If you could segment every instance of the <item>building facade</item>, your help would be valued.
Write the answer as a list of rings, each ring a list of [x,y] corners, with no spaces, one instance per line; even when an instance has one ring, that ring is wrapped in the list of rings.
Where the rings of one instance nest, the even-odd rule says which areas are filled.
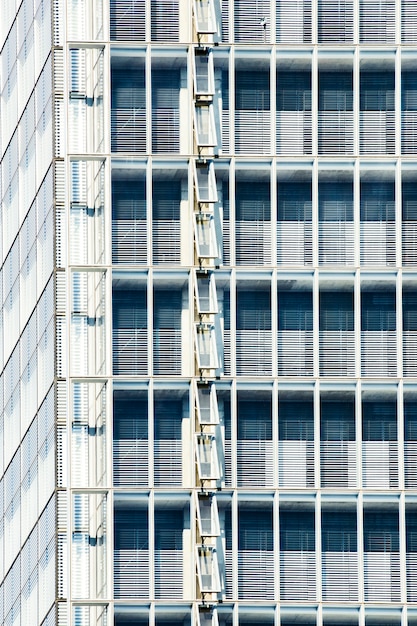
[[[0,476],[0,622],[10,626],[267,626],[417,626],[417,3],[410,0],[2,0],[0,7],[0,256]]]

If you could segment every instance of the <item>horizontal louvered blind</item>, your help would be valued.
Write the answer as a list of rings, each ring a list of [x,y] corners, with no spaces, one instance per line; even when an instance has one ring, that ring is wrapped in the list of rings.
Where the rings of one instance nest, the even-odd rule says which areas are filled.
[[[361,154],[395,154],[395,113],[392,111],[360,111],[360,150]]]
[[[146,112],[145,89],[145,70],[143,66],[132,68],[112,68],[111,107],[111,146],[113,152],[133,152],[146,153]]]
[[[362,346],[361,356],[362,374],[366,376],[379,376],[396,375],[396,331],[395,292],[376,293],[364,292],[361,299],[361,324],[362,330],[361,334]]]
[[[277,81],[277,110],[282,111],[311,111],[311,71],[278,71],[276,79]]]
[[[400,576],[400,556],[398,551],[389,553],[375,552],[364,552],[364,581],[365,601],[376,602],[399,602],[401,593]]]
[[[266,0],[240,0],[234,3],[234,21],[235,43],[270,43],[270,3]]]
[[[404,440],[405,438],[404,449],[405,477],[405,486],[408,488],[417,488],[417,403],[414,401],[405,399],[404,404]]]
[[[311,73],[306,71],[299,71],[291,72],[283,71],[277,73],[277,153],[282,154],[311,154],[312,145],[311,98]]]
[[[412,292],[403,292],[403,366],[404,376],[417,376],[417,295]]]
[[[223,219],[222,227],[223,259],[223,265],[230,265],[230,210],[229,191],[229,187],[228,182],[222,181],[222,197]]]
[[[272,335],[270,330],[259,330],[252,329],[248,330],[236,330],[236,372],[238,376],[270,376],[272,372],[271,357]]]
[[[416,522],[417,518],[415,509],[407,507],[405,515],[406,521],[406,560],[407,582],[407,600],[410,601],[415,602],[417,598],[417,524]]]
[[[152,211],[153,260],[154,264],[179,264],[180,260],[180,213],[181,191],[181,181],[177,180],[164,181],[160,180],[154,180],[153,186]]]
[[[353,331],[354,318],[353,315],[353,293],[349,292],[322,292],[320,295],[320,308],[319,312],[320,330],[345,331]]]
[[[276,37],[277,43],[286,44],[311,43],[311,35],[312,31],[311,22],[311,0],[279,0],[276,5]]]
[[[146,264],[147,260],[146,202],[144,180],[113,180],[112,185],[112,259],[114,264]]]
[[[220,74],[221,80],[221,145],[223,154],[228,154],[230,150],[230,126],[229,103],[229,74],[228,70],[222,70]]]
[[[171,598],[182,599],[183,593],[183,539],[184,515],[182,511],[168,508],[162,511],[155,510],[155,598],[160,599]]]
[[[278,445],[278,463],[279,487],[314,487],[314,445],[312,441],[301,440],[288,440],[280,441]]]
[[[399,548],[399,522],[398,511],[377,511],[364,509],[364,550],[369,553],[376,552],[388,553],[393,552],[398,552]]]
[[[113,368],[114,374],[135,375],[147,375],[147,297],[145,289],[114,291],[113,296]]]
[[[353,76],[351,72],[334,72],[320,71],[319,76],[319,103],[318,126],[318,141],[320,154],[351,154],[353,150]]]
[[[271,150],[270,129],[270,99],[269,72],[262,70],[255,71],[236,71],[235,100],[235,141],[236,153],[241,154],[247,153],[254,154],[269,154]]]
[[[330,601],[358,601],[358,559],[357,552],[335,552],[329,551],[322,554],[322,588],[323,600]]]
[[[415,154],[417,151],[417,71],[403,71],[401,76],[402,82],[401,97],[402,119],[401,138],[402,136],[402,152],[405,154]]]
[[[113,416],[113,479],[115,485],[148,486],[148,424],[147,403],[146,399],[134,398],[118,398],[116,395],[114,399]]]
[[[231,342],[230,309],[230,292],[225,289],[223,293],[223,298],[222,309],[221,313],[223,318],[223,366],[224,374],[230,374],[231,368]]]
[[[402,114],[401,136],[402,138],[402,154],[417,154],[417,111],[403,111]]]
[[[415,44],[417,36],[417,8],[416,4],[414,0],[401,0],[401,22],[402,42],[404,43]]]
[[[312,265],[312,226],[311,219],[308,221],[279,221],[277,225],[277,263],[280,265]]]
[[[155,42],[179,42],[179,4],[177,0],[151,0],[151,40]]]
[[[247,598],[274,599],[274,571],[273,544],[272,511],[258,511],[254,512],[241,510],[239,516],[238,551],[238,576],[239,598],[243,599]]]
[[[361,265],[395,265],[395,188],[393,183],[369,183],[361,182],[361,193],[360,207],[361,217]]]
[[[357,521],[355,512],[324,511],[322,515],[322,569],[323,599],[330,600],[341,599],[357,601],[358,587],[357,542]]]
[[[263,402],[239,401],[238,406],[238,431],[237,454],[237,477],[239,486],[249,486],[264,487],[273,485],[273,465],[272,432],[271,403],[267,401]]]
[[[347,511],[343,512],[322,510],[322,548],[323,552],[338,553],[351,553],[357,551],[357,521],[356,512],[351,512]]]
[[[417,264],[417,182],[411,182],[403,181],[402,186],[402,239],[403,265],[408,266]]]
[[[362,71],[360,74],[360,111],[394,111],[395,107],[395,73],[392,71]]]
[[[279,440],[284,441],[314,441],[314,423],[313,406],[312,402],[283,401],[279,401],[278,410]]]
[[[318,39],[319,43],[340,43],[353,41],[353,0],[319,0],[318,5]]]
[[[180,89],[180,71],[172,69],[169,70],[155,69],[152,72],[152,150],[154,153],[179,152],[180,138],[179,93]]]
[[[271,296],[269,290],[249,291],[239,289],[237,293],[237,330],[262,330],[264,331],[271,330]]]
[[[334,442],[355,441],[355,417],[354,402],[352,401],[337,402],[325,401],[321,402],[321,441],[328,442]]]
[[[321,487],[357,487],[356,461],[356,444],[352,441],[323,441],[320,446],[321,454]]]
[[[154,294],[154,329],[153,334],[154,370],[154,374],[160,374],[177,375],[181,373],[182,366],[181,359],[181,325],[182,303],[182,292],[177,290],[172,289],[171,291],[160,290],[156,290]]]
[[[126,597],[135,598],[147,598],[149,593],[149,556],[148,533],[148,510],[120,510],[116,509],[114,519],[114,592],[116,598]]]
[[[278,291],[278,330],[285,331],[293,331],[300,330],[309,331],[313,329],[313,313],[312,292],[284,292]]]
[[[331,72],[321,71],[319,74],[319,111],[353,111],[353,76],[352,72]]]
[[[362,346],[361,353],[361,367],[363,376],[396,376],[397,372],[396,357],[396,334],[395,330],[366,330],[361,332],[361,342]]]
[[[110,39],[118,41],[145,41],[145,0],[110,0]]]
[[[363,487],[382,488],[398,487],[398,446],[397,442],[379,441],[365,441],[362,445],[362,465]]]
[[[253,182],[236,182],[236,265],[265,265],[271,263],[271,227],[270,188],[269,183],[258,182],[255,186]]]
[[[310,511],[289,511],[281,510],[280,515],[280,550],[284,552],[293,552],[297,553],[304,552],[315,552],[315,519],[314,512]]]
[[[310,111],[277,111],[276,118],[277,154],[293,154],[298,155],[311,154],[312,148],[312,117]]]
[[[313,331],[301,329],[278,330],[277,342],[278,360],[278,374],[289,376],[313,376]]]
[[[397,440],[397,406],[395,401],[368,401],[362,403],[362,441],[390,441],[392,442]]]
[[[235,144],[236,154],[254,154],[259,155],[271,153],[271,120],[269,111],[259,110],[235,110]]]
[[[318,114],[318,136],[319,154],[335,154],[333,155],[353,154],[353,113],[350,111],[320,111]]]
[[[281,548],[280,557],[280,600],[316,601],[316,556],[314,552],[296,551],[283,551]]]
[[[405,484],[406,488],[411,489],[416,489],[417,485],[417,441],[406,441],[404,444],[404,464]]]
[[[314,418],[312,402],[289,402],[279,401],[278,408],[278,434],[279,442],[278,447],[279,481],[280,487],[308,487],[314,485]]]
[[[278,373],[284,375],[313,375],[313,323],[312,294],[304,292],[279,292],[278,297]]]
[[[183,410],[182,400],[174,400],[156,399],[154,406],[154,460],[155,486],[181,486],[182,482],[182,449],[181,434]]]
[[[395,72],[362,71],[360,76],[360,149],[362,154],[383,153],[395,153],[395,116],[394,112],[395,104],[394,94],[395,90]]]
[[[238,375],[267,375],[272,373],[271,356],[272,341],[271,326],[270,292],[262,291],[247,291],[239,290],[237,296],[236,354],[236,367]]]
[[[406,559],[407,586],[407,602],[417,602],[417,555],[415,552],[411,553],[407,552]]]
[[[417,402],[412,400],[405,399],[404,404],[404,437],[405,441],[417,441]]]
[[[320,375],[327,376],[354,376],[355,370],[355,339],[353,330],[326,330],[320,330],[319,340],[320,346]]]
[[[395,330],[396,326],[395,295],[394,291],[387,291],[383,293],[363,292],[361,300],[361,324],[362,330],[368,331]]]
[[[223,417],[222,421],[224,428],[224,476],[226,486],[231,486],[232,482],[231,454],[232,445],[231,440],[231,416],[230,401],[225,399],[222,404],[223,404]]]
[[[321,403],[321,487],[356,487],[356,455],[354,402],[330,402],[326,401]]]
[[[375,43],[379,42],[385,44],[395,42],[395,0],[360,0],[360,43]]]
[[[278,182],[277,195],[277,263],[285,265],[308,265],[312,263],[312,198],[311,183],[299,182]]]
[[[325,375],[354,375],[354,347],[353,314],[353,294],[347,293],[325,293],[320,294],[320,311],[319,315],[320,325],[320,374]]]

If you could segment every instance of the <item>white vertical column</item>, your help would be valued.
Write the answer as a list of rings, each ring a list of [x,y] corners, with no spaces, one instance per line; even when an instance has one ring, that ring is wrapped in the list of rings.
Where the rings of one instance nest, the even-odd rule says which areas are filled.
[[[238,496],[237,491],[234,491],[232,498],[232,569],[233,591],[233,598],[235,601],[238,597],[238,570],[239,568],[238,561]]]
[[[398,384],[397,397],[397,429],[398,451],[398,488],[402,491],[405,487],[405,482],[404,441],[405,437],[404,432],[404,405],[403,382],[401,379]]]
[[[401,160],[397,160],[395,171],[395,230],[396,252],[396,266],[401,268],[402,264],[402,191]]]
[[[276,57],[275,48],[272,48],[270,54],[270,154],[275,155],[277,151],[276,148],[277,144],[276,133],[276,66]],[[271,20],[271,27],[275,25],[276,19]],[[271,12],[271,16],[275,14],[275,12]],[[272,207],[272,197],[271,199],[271,209]],[[271,228],[272,226],[272,218],[271,220]],[[273,229],[271,233],[275,233]],[[275,39],[271,40],[275,42]]]
[[[311,23],[312,31],[312,41],[313,45],[317,44],[318,22],[318,2],[312,0],[311,3],[311,13],[312,25]],[[313,151],[313,155],[317,153]]]
[[[316,496],[315,517],[315,537],[316,569],[316,597],[319,604],[318,624],[321,624],[322,616],[320,613],[322,597],[322,553],[321,530],[321,495],[319,491]]]
[[[230,50],[229,59],[229,155],[235,155],[235,49],[233,45]],[[229,16],[229,27],[232,28],[233,21],[230,13]],[[233,6],[234,2],[230,2],[231,6]],[[230,207],[232,202],[230,198]],[[232,256],[231,258],[231,265],[232,263]]]
[[[317,47],[313,48],[311,71],[311,104],[312,126],[312,155],[315,156],[318,154],[318,62]],[[313,248],[313,265],[316,265],[314,254],[314,245]],[[312,2],[314,8],[317,2]],[[313,204],[314,202],[314,195],[313,193]],[[313,244],[314,242],[314,235],[313,237]]]
[[[401,147],[401,137],[402,133],[401,126],[401,116],[402,118],[401,109],[401,48],[396,50],[395,61],[395,155],[401,155],[402,148]],[[399,2],[396,3],[398,6]]]
[[[235,207],[236,203],[235,198],[235,161],[233,158],[230,163],[229,172],[229,226],[230,266],[235,267],[236,263],[235,259],[237,257],[235,252],[236,248],[235,244],[236,240],[235,233]],[[231,354],[234,354],[235,345],[231,346]],[[234,342],[234,336],[231,332],[231,342]],[[232,367],[232,376],[234,371]]]
[[[146,49],[145,64],[145,84],[146,128],[146,154],[152,154],[152,88],[151,90],[152,83],[152,79],[151,72],[152,68],[151,47],[148,45]],[[151,4],[148,2],[145,4]]]
[[[149,529],[148,534],[149,556],[149,596],[151,599],[155,598],[155,548],[154,550],[155,542],[155,534],[154,513],[155,505],[154,492],[152,489],[149,494],[148,505],[148,525]],[[153,414],[153,402],[152,404],[152,416]],[[148,438],[151,442],[151,437]],[[153,390],[152,395],[153,397]]]
[[[364,562],[363,523],[363,494],[361,490],[358,495],[357,506],[358,530],[358,535],[357,539],[358,543],[358,599],[361,604],[359,616],[359,626],[364,626],[365,622],[364,607],[363,602],[365,601],[364,586]],[[359,399],[360,401],[360,394]]]
[[[357,504],[357,522],[358,526],[357,535],[357,544],[358,566],[358,599],[360,603],[364,602],[364,555],[363,524],[363,493],[361,490],[358,495]]]
[[[361,290],[360,271],[356,270],[354,277],[354,331],[355,353],[355,375],[358,379],[361,375]]]
[[[356,486],[360,489],[362,489],[362,389],[361,380],[358,380],[355,391],[355,420],[356,442]]]
[[[356,47],[353,57],[353,152],[355,156],[358,156],[360,152],[360,65],[359,48]],[[356,24],[356,18],[353,23]]]
[[[354,230],[354,265],[358,268],[360,265],[360,253],[361,247],[360,234],[361,234],[360,221],[360,164],[358,159],[355,160],[353,175],[353,208]]]
[[[401,602],[406,603],[407,601],[407,579],[406,575],[407,571],[406,560],[406,532],[405,509],[405,495],[402,491],[399,498],[399,537],[400,559],[400,576],[401,598]]]
[[[321,481],[321,466],[320,459],[321,443],[320,424],[321,420],[320,399],[320,391],[319,382],[316,381],[314,386],[313,399],[314,430],[314,473],[315,479],[314,483],[316,489],[320,489]],[[317,544],[316,546],[316,554],[317,552]]]
[[[280,539],[279,517],[279,494],[277,491],[274,493],[273,506],[273,525],[274,547],[274,584],[275,582],[274,596],[277,601],[280,599],[280,544],[279,537]]]
[[[358,44],[360,40],[360,0],[353,0],[353,43]]]
[[[396,357],[397,367],[397,376],[401,378],[403,375],[403,344],[402,340],[403,334],[403,326],[402,303],[402,270],[399,270],[396,277],[396,345],[397,353]]]
[[[277,376],[278,362],[278,343],[277,339],[278,335],[278,306],[277,283],[277,275],[276,270],[273,270],[271,277],[271,323],[272,339],[271,343],[272,361],[272,376],[275,377]],[[275,229],[276,232],[276,226]]]

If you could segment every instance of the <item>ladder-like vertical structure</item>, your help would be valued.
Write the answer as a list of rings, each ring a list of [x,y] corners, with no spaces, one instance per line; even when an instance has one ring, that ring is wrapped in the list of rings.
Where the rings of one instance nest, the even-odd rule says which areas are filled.
[[[191,53],[193,76],[193,152],[192,165],[194,185],[193,210],[194,245],[194,325],[195,369],[194,391],[195,407],[195,468],[196,483],[195,500],[196,522],[195,535],[196,583],[196,623],[202,626],[214,626],[218,625],[216,605],[222,595],[224,577],[219,570],[224,559],[219,557],[221,545],[216,493],[220,489],[223,473],[221,455],[221,444],[215,380],[220,374],[217,344],[220,335],[215,270],[219,263],[219,252],[217,238],[218,227],[215,209],[218,199],[213,159],[218,155],[218,139],[216,134],[214,102],[214,72],[212,51],[213,37],[217,31],[213,0],[192,0],[193,22],[193,43]]]

